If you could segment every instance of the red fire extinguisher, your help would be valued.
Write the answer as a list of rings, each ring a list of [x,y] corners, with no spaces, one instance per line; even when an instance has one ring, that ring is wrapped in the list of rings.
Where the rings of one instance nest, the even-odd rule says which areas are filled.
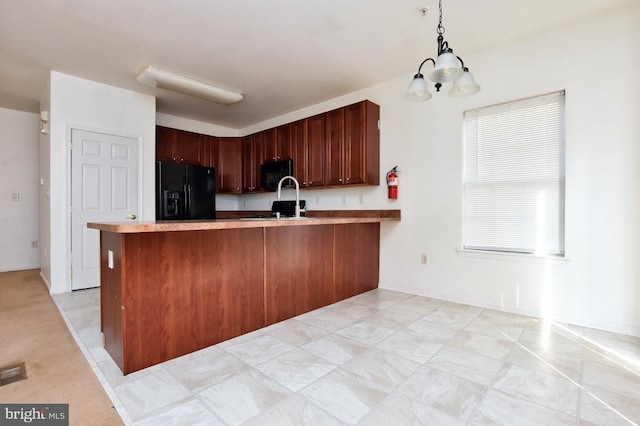
[[[388,188],[388,199],[398,199],[398,174],[397,166],[393,167],[386,175],[386,180]]]

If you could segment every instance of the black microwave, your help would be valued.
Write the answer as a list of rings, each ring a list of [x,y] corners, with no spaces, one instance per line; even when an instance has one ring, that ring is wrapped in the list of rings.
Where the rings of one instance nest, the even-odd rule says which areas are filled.
[[[276,191],[279,181],[286,176],[293,176],[293,159],[287,159],[271,162],[263,163],[260,168],[260,184],[262,189],[268,191]],[[287,188],[295,187],[291,180],[288,180],[283,183],[282,187]]]

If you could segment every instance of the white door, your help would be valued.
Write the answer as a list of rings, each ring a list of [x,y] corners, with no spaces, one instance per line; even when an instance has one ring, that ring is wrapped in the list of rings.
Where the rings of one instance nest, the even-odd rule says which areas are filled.
[[[87,222],[118,222],[136,220],[138,199],[138,139],[72,129],[71,138],[72,147],[71,156],[72,160],[71,185],[72,198],[71,215],[71,286],[74,290],[100,286],[100,274],[99,231],[87,228]]]

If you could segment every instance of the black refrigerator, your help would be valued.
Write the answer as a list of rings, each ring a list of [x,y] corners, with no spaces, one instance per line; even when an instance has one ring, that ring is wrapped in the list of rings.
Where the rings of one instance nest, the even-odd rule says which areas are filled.
[[[216,219],[215,196],[215,168],[159,161],[156,164],[156,220],[181,220]]]

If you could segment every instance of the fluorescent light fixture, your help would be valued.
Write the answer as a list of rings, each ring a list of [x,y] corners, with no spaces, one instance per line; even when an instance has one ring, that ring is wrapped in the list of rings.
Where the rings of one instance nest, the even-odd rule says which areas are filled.
[[[148,66],[141,71],[137,76],[137,80],[141,83],[148,86],[172,91],[199,98],[216,103],[224,105],[228,105],[238,102],[243,99],[243,95],[238,93],[233,92],[199,81],[150,66]]]

